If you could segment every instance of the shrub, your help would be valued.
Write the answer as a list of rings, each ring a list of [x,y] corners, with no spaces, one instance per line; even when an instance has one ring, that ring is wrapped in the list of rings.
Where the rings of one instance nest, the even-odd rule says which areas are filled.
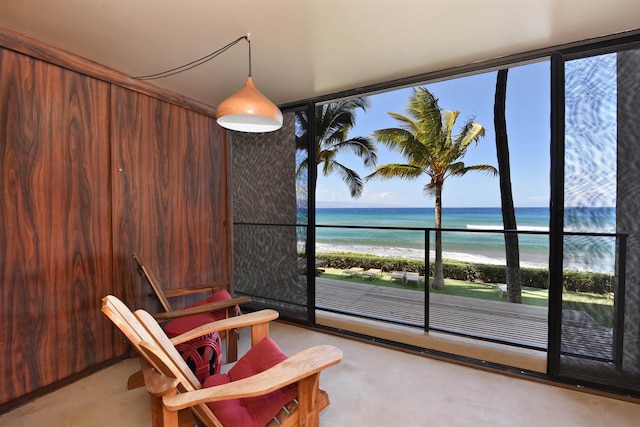
[[[386,272],[397,271],[417,271],[421,275],[425,276],[425,265],[424,261],[384,257],[367,254],[342,252],[338,253],[317,253],[317,258],[327,260],[329,268],[346,269],[350,267],[361,267],[365,269],[378,268]],[[445,278],[467,281],[490,283],[506,283],[505,267],[497,265],[468,263],[456,261],[446,260],[442,263]],[[597,273],[567,271],[563,277],[563,289],[569,291],[598,293],[603,294],[612,290],[613,277],[607,274]],[[548,269],[538,268],[521,268],[521,274],[522,286],[544,289],[549,289],[549,274]],[[433,276],[434,263],[430,261],[429,270],[429,276]]]

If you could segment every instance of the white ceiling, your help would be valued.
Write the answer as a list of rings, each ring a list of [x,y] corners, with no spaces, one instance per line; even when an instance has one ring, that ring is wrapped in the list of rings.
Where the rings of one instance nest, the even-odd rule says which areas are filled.
[[[259,90],[278,105],[489,59],[640,28],[640,0],[0,0],[0,25],[134,76],[162,71],[204,56],[247,33],[251,33],[254,81]],[[208,63],[176,76],[153,81],[158,85],[214,106],[244,85],[248,71],[247,44],[243,42]]]

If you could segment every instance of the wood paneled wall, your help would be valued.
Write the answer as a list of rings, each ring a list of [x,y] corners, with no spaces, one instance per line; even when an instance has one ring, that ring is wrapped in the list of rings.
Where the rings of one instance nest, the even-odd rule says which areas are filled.
[[[115,293],[133,308],[155,309],[155,303],[135,269],[131,254],[135,250],[142,252],[151,267],[157,270],[166,288],[216,281],[230,283],[230,237],[228,227],[228,157],[225,136],[205,107],[191,108],[195,105],[143,83],[138,83],[120,74],[0,28],[0,377],[0,413],[45,389],[126,353],[127,347],[100,311],[102,296]]]
[[[112,335],[104,333],[99,311],[101,294],[111,289],[111,221],[109,197],[109,163],[108,118],[109,86],[102,82],[8,51],[0,50],[0,127],[2,134],[0,149],[0,187],[2,191],[0,219],[1,310],[0,335],[1,339],[0,374],[4,379],[0,395],[0,403],[31,391],[37,386],[54,382],[113,356]]]
[[[112,127],[114,226],[114,249],[124,274],[121,278],[128,300],[134,301],[136,306],[156,311],[156,299],[149,298],[150,286],[129,274],[134,262],[130,256],[134,250],[141,253],[150,267],[163,279],[165,289],[192,285],[219,282],[229,285],[230,273],[227,209],[220,209],[227,197],[226,145],[221,144],[222,132],[213,119],[126,89],[114,87],[112,91],[113,120]]]

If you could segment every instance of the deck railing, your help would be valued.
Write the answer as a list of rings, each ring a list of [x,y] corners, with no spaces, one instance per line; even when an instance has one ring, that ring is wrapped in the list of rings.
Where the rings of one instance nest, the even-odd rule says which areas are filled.
[[[466,331],[456,330],[447,326],[433,325],[430,321],[432,304],[430,300],[428,267],[430,263],[431,241],[432,233],[441,232],[444,236],[448,233],[467,233],[487,235],[492,234],[501,234],[536,235],[549,236],[548,231],[521,230],[475,229],[416,227],[370,226],[362,225],[330,225],[320,224],[315,226],[318,229],[332,228],[337,229],[372,230],[382,230],[402,232],[418,232],[423,235],[424,245],[425,285],[423,315],[424,322],[421,326],[425,331],[434,330],[464,335],[469,335],[475,338],[500,342],[518,346],[542,349],[540,343],[527,343],[520,340],[510,340],[506,338],[486,336],[479,333],[475,335]],[[624,331],[624,311],[626,246],[627,234],[618,233],[564,232],[563,237],[601,237],[615,239],[614,267],[616,282],[612,293],[614,309],[613,314],[614,319],[611,343],[611,351],[603,357],[601,352],[593,358],[600,360],[606,359],[617,364],[621,362]],[[304,228],[308,225],[300,224],[233,223],[240,226],[275,227],[295,227],[299,230]],[[367,317],[367,313],[356,313],[344,307],[333,309],[329,307],[322,307],[340,313],[363,317]],[[554,318],[554,313],[550,313],[548,323],[563,322],[567,323],[567,330],[569,330],[569,322],[561,313],[558,319]],[[313,271],[315,251],[307,251],[309,271]],[[380,319],[375,314],[370,317],[389,322],[402,324],[406,321],[389,318]],[[315,308],[316,294],[309,294],[308,303]],[[311,241],[306,241],[306,245],[315,246],[315,239]],[[551,262],[564,262],[561,260],[551,260]],[[575,328],[571,330],[575,336]],[[590,356],[585,352],[584,357]],[[571,355],[576,353],[570,350]],[[553,284],[549,286],[559,286]]]
[[[616,363],[621,363],[623,342],[624,314],[626,243],[628,235],[621,233],[564,232],[563,237],[599,237],[615,239],[615,250],[612,269],[616,271],[615,278],[614,291],[610,293],[614,301],[614,316],[611,350],[603,354],[602,347],[607,343],[602,338],[602,331],[598,332],[598,336],[591,340],[592,343],[599,342],[599,350],[594,352],[593,359],[612,361]],[[548,236],[549,232],[545,231],[525,230],[478,229],[412,227],[334,225],[315,225],[319,228],[353,229],[366,230],[394,230],[400,232],[412,231],[424,233],[424,257],[425,273],[424,310],[424,322],[422,326],[426,332],[433,330],[457,334],[470,335],[468,331],[460,331],[445,327],[430,325],[432,304],[430,300],[429,283],[429,270],[431,247],[431,234],[439,232],[443,235],[450,233],[497,234],[537,235]],[[530,348],[541,348],[535,342],[528,343],[516,340],[475,335],[476,338],[507,343],[513,345]],[[576,348],[580,347],[575,338],[578,331],[566,317],[562,319],[552,319],[552,322],[562,321],[567,324],[566,330],[571,330],[574,336],[570,338],[570,334],[563,334],[567,341],[571,341]],[[386,319],[394,323],[403,323],[405,322]],[[583,352],[582,356],[589,357],[588,352]],[[569,352],[575,354],[574,350]]]

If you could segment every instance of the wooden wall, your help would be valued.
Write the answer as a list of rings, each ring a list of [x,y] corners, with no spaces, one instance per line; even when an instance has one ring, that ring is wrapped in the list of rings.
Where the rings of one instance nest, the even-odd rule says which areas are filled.
[[[119,73],[0,28],[0,262],[0,412],[68,379],[127,353],[127,346],[100,312],[101,298],[109,293],[122,297],[129,306],[156,310],[156,304],[135,269],[131,254],[135,249],[143,254],[151,268],[156,270],[167,288],[214,281],[231,282],[227,144],[208,107],[135,81]]]
[[[119,278],[129,299],[138,306],[156,310],[155,301],[147,296],[151,291],[149,285],[130,275],[133,264],[131,254],[134,250],[143,254],[145,260],[164,282],[165,288],[230,281],[229,241],[226,202],[227,196],[227,152],[225,144],[221,144],[222,132],[213,119],[126,89],[114,87],[112,91],[113,118],[111,127],[113,168],[114,246],[116,261],[124,275]]]

